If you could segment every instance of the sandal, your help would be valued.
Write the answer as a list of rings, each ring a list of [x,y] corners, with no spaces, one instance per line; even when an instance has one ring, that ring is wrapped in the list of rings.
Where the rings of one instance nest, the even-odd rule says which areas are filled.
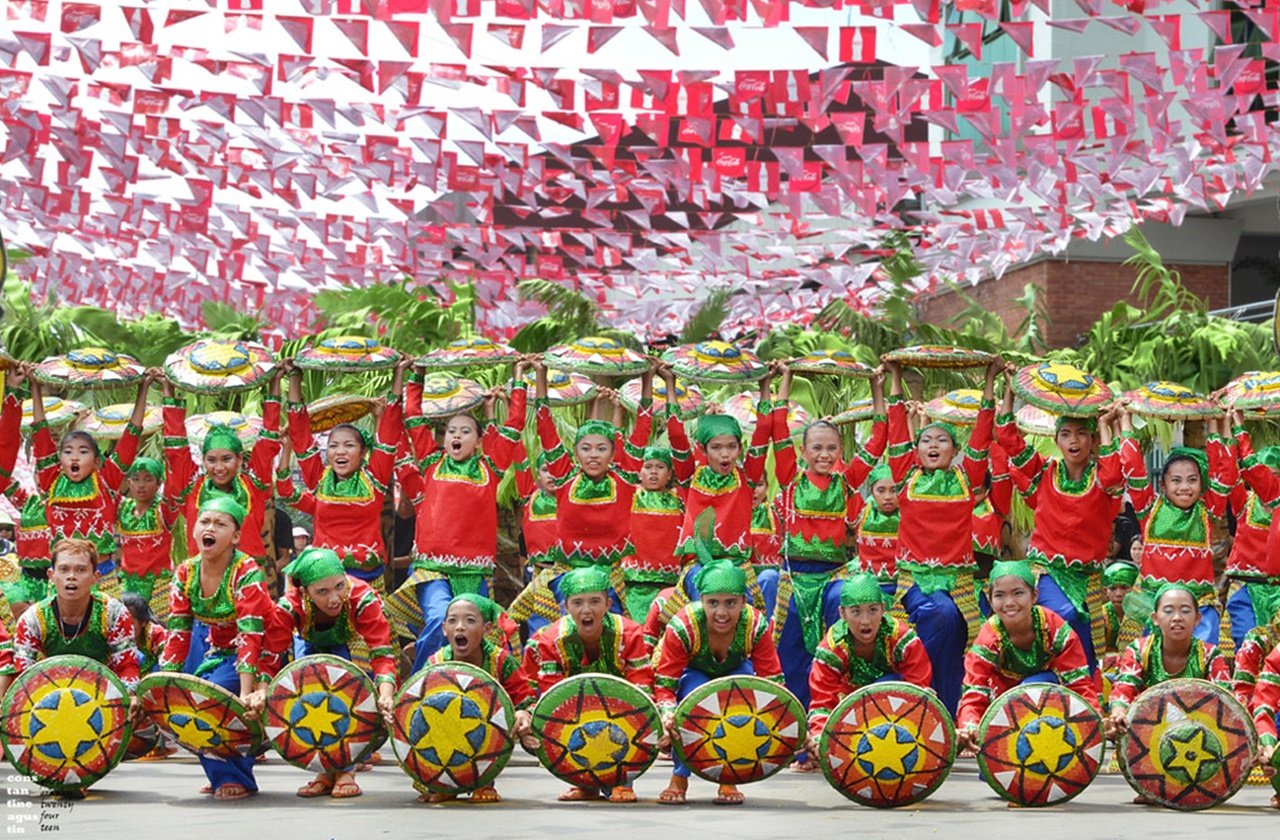
[[[657,800],[658,804],[671,805],[682,805],[687,804],[686,790],[679,789],[674,787],[668,787],[660,793]]]
[[[220,786],[215,790],[213,795],[215,800],[220,801],[231,801],[243,799],[250,797],[255,791],[251,791],[242,785],[235,783],[227,783]]]
[[[358,797],[363,793],[357,782],[352,781],[335,784],[329,794],[330,798],[339,799]]]
[[[1270,800],[1270,806],[1276,809],[1280,809],[1280,795],[1273,795]]]
[[[608,797],[608,801],[615,803],[633,803],[637,801],[637,797],[632,787],[628,786],[617,786],[612,789]]]
[[[472,791],[469,798],[469,802],[483,804],[497,802],[501,801],[501,797],[494,786],[490,785],[486,785]]]
[[[440,804],[446,802],[454,801],[456,798],[456,794],[434,793],[427,791],[422,791],[417,798],[417,802],[424,804]]]
[[[206,784],[199,789],[197,793],[204,794],[213,794],[213,789],[211,784]]]
[[[561,793],[558,797],[558,801],[564,802],[587,801],[600,799],[601,795],[598,790],[581,788],[575,786]]]
[[[720,805],[740,805],[744,803],[746,797],[733,785],[721,785],[718,790],[717,796],[713,800],[713,804]],[[813,772],[811,771],[801,771],[804,772]]]
[[[303,798],[310,798],[323,796],[328,794],[334,789],[334,782],[333,777],[327,776],[316,778],[297,790],[296,795]]]

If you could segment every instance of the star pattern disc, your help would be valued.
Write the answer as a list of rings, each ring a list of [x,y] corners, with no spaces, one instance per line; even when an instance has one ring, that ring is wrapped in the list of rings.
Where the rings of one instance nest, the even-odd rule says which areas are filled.
[[[685,766],[701,778],[721,784],[743,784],[762,780],[781,770],[802,747],[805,736],[806,719],[803,705],[781,685],[753,676],[731,676],[712,680],[689,693],[678,706],[674,715],[675,729],[673,748]]]
[[[1003,798],[1022,806],[1035,807],[1061,804],[1080,794],[1097,775],[1103,752],[1102,720],[1098,712],[1076,693],[1056,684],[1028,683],[1009,689],[994,701],[981,721],[978,731],[978,763],[989,786]]]
[[[414,780],[432,792],[450,794],[469,791],[491,784],[509,761],[514,744],[511,728],[514,721],[514,707],[507,693],[494,678],[481,669],[463,663],[451,662],[429,666],[408,679],[395,698],[392,746],[401,768]]]
[[[843,795],[859,804],[883,808],[896,807],[921,801],[935,792],[951,772],[956,748],[955,728],[945,709],[932,693],[906,682],[888,682],[867,686],[848,695],[833,711],[819,739],[819,763],[828,782]]]
[[[0,705],[0,717],[3,721],[3,748],[6,757],[14,767],[44,787],[55,790],[75,790],[87,787],[107,774],[125,757],[131,733],[128,717],[129,700],[126,686],[104,665],[87,657],[66,655],[40,661],[17,677]]]
[[[660,726],[657,708],[645,693],[623,679],[601,674],[584,674],[564,680],[546,692],[533,709],[533,730],[539,739],[538,758],[553,775],[574,786],[596,789],[632,784],[655,760]]]
[[[1129,727],[1119,743],[1120,765],[1127,781],[1138,793],[1176,810],[1199,810],[1226,802],[1246,783],[1251,767],[1251,758],[1257,749],[1257,735],[1247,711],[1227,692],[1204,680],[1176,679],[1151,687],[1140,695],[1129,709]]]
[[[376,695],[370,679],[353,663],[335,656],[313,655],[296,660],[283,668],[268,688],[265,709],[265,733],[271,747],[290,764],[315,772],[345,770],[364,761],[372,754],[382,722],[376,703]]]
[[[144,708],[160,727],[173,736],[180,746],[196,754],[225,759],[257,755],[265,744],[261,723],[246,716],[246,708],[237,696],[215,684],[188,674],[165,672],[144,676],[137,687],[137,696]]]

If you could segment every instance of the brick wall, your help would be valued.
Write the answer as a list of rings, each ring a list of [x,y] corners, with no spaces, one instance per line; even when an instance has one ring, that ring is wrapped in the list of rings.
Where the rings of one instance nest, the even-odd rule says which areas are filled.
[[[986,309],[998,313],[1012,332],[1026,315],[1016,302],[1029,282],[1044,290],[1049,317],[1048,339],[1052,347],[1075,345],[1079,334],[1087,331],[1100,315],[1122,299],[1130,299],[1136,269],[1118,262],[1045,260],[1007,272],[1000,279],[989,279],[964,289],[965,293]],[[1169,266],[1180,272],[1183,284],[1212,308],[1228,306],[1229,265],[1186,264]],[[957,295],[949,290],[922,301],[922,316],[925,321],[945,326],[968,305]]]

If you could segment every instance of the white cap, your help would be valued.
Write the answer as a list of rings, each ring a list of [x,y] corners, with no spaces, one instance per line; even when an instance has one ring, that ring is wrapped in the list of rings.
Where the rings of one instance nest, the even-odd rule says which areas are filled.
[[[305,537],[309,538],[310,536],[309,532],[305,528],[301,527],[294,527],[292,533],[292,537]]]

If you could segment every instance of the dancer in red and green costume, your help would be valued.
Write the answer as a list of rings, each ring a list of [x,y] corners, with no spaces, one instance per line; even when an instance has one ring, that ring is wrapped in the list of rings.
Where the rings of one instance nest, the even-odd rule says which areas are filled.
[[[1008,690],[1023,683],[1044,682],[1059,684],[1077,693],[1100,712],[1098,692],[1091,675],[1080,638],[1060,616],[1037,604],[1036,575],[1029,561],[999,561],[994,564],[989,579],[989,600],[994,613],[984,623],[964,660],[964,688],[956,720],[958,737],[964,746],[977,750],[976,737],[979,723],[993,701]]]
[[[169,630],[160,659],[160,670],[195,674],[236,694],[254,716],[263,708],[266,683],[274,676],[270,663],[263,663],[264,628],[274,610],[261,569],[253,557],[237,548],[247,516],[245,509],[229,495],[214,492],[200,507],[190,530],[199,552],[176,568],[171,593]],[[223,759],[201,756],[199,760],[209,780],[209,790],[218,801],[243,799],[258,790],[253,774],[254,757]],[[197,627],[208,629],[208,649],[192,644],[192,634]]]
[[[172,531],[177,521],[178,509],[159,493],[164,477],[164,467],[158,460],[142,457],[135,460],[127,475],[129,494],[121,503],[116,517],[121,549],[120,576],[124,592],[137,594],[147,602],[153,615],[162,623],[168,616],[170,582],[172,578]]]
[[[1280,613],[1280,525],[1273,515],[1274,506],[1280,502],[1280,447],[1268,447],[1255,451],[1239,411],[1233,411],[1230,416],[1240,474],[1244,481],[1232,491],[1232,509],[1236,512],[1237,530],[1227,566],[1227,574],[1239,583],[1228,599],[1227,606],[1233,636],[1242,639],[1251,627],[1271,624]],[[1241,502],[1241,494],[1248,487],[1247,501]]]
[[[149,386],[157,376],[149,371],[140,382],[131,417],[113,451],[104,459],[95,439],[84,431],[70,431],[56,446],[45,416],[40,382],[30,377],[32,400],[32,447],[36,465],[37,484],[45,502],[45,512],[53,543],[65,539],[89,539],[98,546],[100,567],[97,586],[109,594],[118,594],[120,586],[117,570],[118,552],[115,529],[126,471],[131,467],[137,452]]]
[[[559,581],[559,592],[565,601],[566,615],[541,630],[526,645],[522,667],[537,698],[567,677],[588,673],[600,673],[619,677],[648,693],[652,693],[654,680],[650,648],[645,644],[642,628],[625,616],[611,612],[610,575],[603,566],[588,565],[571,570]],[[559,796],[560,801],[576,801],[596,799],[603,795],[598,790],[573,787]],[[637,799],[630,785],[612,788],[607,797],[614,802],[633,802]],[[516,732],[528,750],[534,750],[539,745],[526,718]]]
[[[775,472],[781,489],[779,503],[783,535],[782,552],[784,560],[780,590],[790,593],[786,601],[780,600],[773,619],[779,628],[777,644],[783,661],[787,688],[807,707],[809,699],[809,676],[814,654],[827,629],[839,619],[841,578],[845,570],[850,507],[857,504],[859,489],[883,453],[888,430],[884,420],[883,375],[879,373],[871,381],[872,398],[880,419],[874,424],[871,439],[850,458],[842,469],[842,442],[838,429],[827,421],[818,420],[804,429],[800,454],[806,468],[798,471],[796,454],[784,416],[774,424]],[[787,404],[792,376],[790,369],[784,366],[778,401]]]
[[[535,695],[519,659],[502,646],[495,644],[487,638],[498,624],[502,613],[501,607],[489,598],[471,593],[465,593],[457,596],[450,602],[443,627],[446,644],[431,656],[429,664],[435,665],[456,662],[474,666],[494,677],[506,691],[516,708],[512,729],[522,733],[530,728],[532,706]],[[470,792],[469,801],[473,803],[492,803],[501,799],[493,785],[485,785]],[[455,795],[420,791],[419,802],[438,803],[455,799]]]
[[[4,380],[4,397],[0,409],[0,489],[19,513],[15,531],[15,552],[18,558],[19,574],[17,578],[0,586],[16,617],[32,604],[48,596],[48,572],[50,564],[49,529],[42,495],[23,486],[12,477],[21,443],[20,438],[22,402],[30,369],[28,364],[18,364],[7,371]]]
[[[12,640],[6,627],[0,622],[0,698],[6,693],[16,673],[16,668],[14,664]]]
[[[1110,411],[1099,418],[1060,417],[1055,420],[1055,440],[1060,456],[1046,459],[1028,445],[1014,421],[1011,376],[1006,370],[1006,389],[997,428],[998,443],[1008,453],[1011,478],[1035,516],[1027,556],[1043,573],[1038,584],[1039,602],[1068,622],[1081,640],[1091,671],[1096,673],[1098,664],[1090,610],[1087,601],[1093,578],[1105,566],[1112,530],[1110,525],[1119,511],[1125,487],[1119,450],[1123,447],[1138,454],[1137,442],[1125,437],[1113,441]]]
[[[245,461],[243,443],[235,432],[225,426],[211,429],[201,445],[202,456],[199,464],[192,456],[187,436],[185,404],[176,398],[173,385],[166,379],[159,380],[164,395],[163,426],[166,473],[165,492],[169,502],[181,510],[186,521],[188,553],[194,554],[200,551],[194,525],[205,502],[220,496],[230,497],[245,511],[237,549],[264,564],[268,559],[263,535],[265,515],[274,494],[273,478],[276,459],[281,447],[279,434],[281,417],[280,380],[285,368],[278,368],[269,380],[268,393],[262,404],[262,431]]]
[[[525,556],[529,565],[535,570],[553,565],[552,549],[555,543],[557,502],[545,453],[540,453],[536,459],[536,472],[529,464],[525,447],[522,441],[517,447],[517,492],[523,506],[522,529]]]
[[[889,463],[879,463],[868,474],[866,482],[870,491],[868,500],[859,496],[852,500],[853,519],[856,523],[857,561],[862,571],[876,575],[884,591],[892,600],[897,590],[897,563],[900,516],[898,495]]]
[[[390,727],[397,673],[396,651],[392,644],[390,625],[384,614],[378,593],[367,583],[351,574],[337,552],[329,548],[312,546],[305,549],[282,570],[292,584],[276,605],[275,621],[268,621],[268,655],[278,655],[283,640],[290,647],[294,633],[302,640],[300,655],[326,654],[352,660],[352,643],[358,640],[368,650],[379,712]],[[350,798],[362,794],[351,766],[338,771],[322,771],[308,784],[298,789],[297,795],[306,798],[328,795],[332,798]],[[277,664],[268,670],[278,670]]]
[[[511,467],[525,423],[527,394],[521,374],[526,361],[523,357],[515,364],[514,383],[504,425],[489,422],[482,435],[480,424],[471,414],[460,413],[446,419],[442,444],[438,446],[422,412],[422,381],[416,376],[407,386],[405,400],[405,427],[413,448],[412,461],[402,461],[396,474],[417,510],[412,571],[405,583],[387,599],[387,612],[398,632],[416,634],[413,670],[418,671],[444,642],[441,631],[448,605],[454,596],[467,592],[487,595],[497,556],[497,490],[503,474]],[[485,399],[486,418],[492,422],[496,401],[504,396],[503,388],[495,388]]]
[[[839,619],[826,633],[815,654],[809,677],[810,695],[809,718],[810,751],[816,750],[817,742],[832,712],[847,695],[869,684],[887,681],[903,681],[928,689],[932,679],[932,666],[924,646],[910,625],[887,614],[894,598],[883,591],[879,577],[869,572],[859,572],[843,581],[841,588]]]
[[[625,606],[628,615],[637,622],[643,622],[658,591],[678,583],[682,565],[676,549],[684,517],[683,488],[673,490],[673,453],[667,446],[649,445],[641,455],[640,485],[632,499],[630,529],[634,552],[622,559],[621,566],[625,584]]]
[[[1001,446],[993,442],[990,451],[991,468],[982,485],[974,488],[975,502],[972,515],[973,548],[979,569],[978,580],[987,580],[991,566],[1002,557],[1003,528],[1011,509],[1013,483],[1009,475],[1008,458]]]
[[[707,549],[699,546],[701,566],[696,583],[701,599],[687,605],[667,623],[656,659],[658,663],[654,680],[654,699],[660,711],[666,739],[680,737],[674,726],[674,712],[680,700],[712,679],[735,675],[751,675],[782,683],[782,671],[769,620],[765,614],[746,603],[746,571],[727,560],[713,559]],[[676,757],[670,782],[658,797],[659,804],[685,804],[690,772]],[[743,804],[744,796],[734,784],[720,784],[714,804],[731,805]]]
[[[1249,705],[1259,737],[1259,751],[1256,765],[1265,769],[1280,769],[1275,766],[1277,745],[1280,741],[1277,736],[1277,715],[1280,711],[1280,646],[1273,646],[1268,652],[1260,666],[1256,685]],[[1274,792],[1270,802],[1271,807],[1280,809],[1280,773],[1275,773],[1270,779]]]
[[[1143,550],[1140,565],[1140,588],[1151,595],[1165,583],[1174,582],[1184,584],[1198,595],[1200,609],[1196,637],[1214,645],[1218,643],[1222,618],[1216,589],[1210,517],[1225,517],[1228,494],[1238,479],[1237,465],[1230,446],[1217,432],[1217,420],[1206,420],[1207,451],[1183,447],[1173,449],[1165,463],[1160,479],[1160,493],[1154,489],[1139,448],[1125,445],[1122,449],[1122,466],[1129,486],[1129,495],[1143,528]],[[1132,429],[1129,413],[1121,405],[1116,411],[1122,435],[1128,436]]]
[[[381,515],[395,465],[396,447],[402,432],[402,401],[404,372],[413,361],[406,359],[396,366],[392,380],[390,401],[376,403],[376,438],[368,441],[366,432],[347,422],[328,431],[325,457],[321,457],[311,430],[311,418],[302,393],[302,370],[289,363],[289,442],[298,459],[304,487],[295,487],[287,458],[281,459],[281,468],[277,475],[277,493],[294,508],[311,516],[314,524],[313,546],[335,550],[350,575],[369,585],[380,594],[385,591],[384,568],[389,555],[383,540]]]
[[[1130,563],[1122,561],[1117,561],[1110,564],[1104,569],[1101,580],[1107,599],[1102,605],[1104,624],[1104,639],[1102,656],[1100,664],[1103,670],[1109,672],[1114,671],[1121,653],[1120,647],[1121,629],[1125,616],[1124,599],[1137,583],[1139,572],[1137,567]]]
[[[922,427],[913,445],[902,395],[901,369],[895,362],[884,365],[892,378],[889,406],[889,463],[898,492],[900,513],[898,569],[901,588],[906,587],[902,603],[929,655],[933,668],[933,686],[942,703],[954,714],[960,699],[963,676],[963,658],[972,623],[976,628],[980,617],[973,579],[972,488],[985,481],[994,417],[993,387],[1003,363],[997,359],[987,367],[981,409],[959,466],[951,465],[958,448],[957,432],[948,423],[932,422]]]
[[[1280,618],[1267,625],[1258,625],[1247,632],[1240,645],[1236,648],[1233,660],[1232,690],[1235,698],[1248,707],[1253,703],[1259,679],[1264,667],[1264,662],[1270,653],[1280,642]]]

